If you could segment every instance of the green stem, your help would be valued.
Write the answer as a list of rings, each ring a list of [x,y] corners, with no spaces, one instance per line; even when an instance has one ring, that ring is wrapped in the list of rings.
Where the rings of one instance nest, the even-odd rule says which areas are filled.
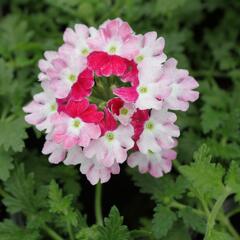
[[[230,211],[225,215],[229,218],[230,218],[235,215],[239,213],[240,213],[240,207],[238,207]]]
[[[0,186],[0,196],[5,197],[7,194]]]
[[[208,216],[207,227],[206,233],[204,239],[204,240],[208,240],[211,239],[211,234],[214,227],[217,216],[223,204],[226,199],[231,193],[229,189],[225,189],[224,193],[221,195],[220,196],[214,205],[212,211],[210,213],[209,218]]]
[[[43,230],[54,240],[64,240],[61,236],[57,234],[54,230],[45,225],[44,227],[43,225]]]
[[[96,185],[95,196],[95,213],[96,221],[97,225],[103,225],[102,210],[101,201],[102,203],[102,185],[100,182]]]
[[[134,230],[130,231],[130,235],[133,239],[137,238],[135,239],[146,237],[149,239],[154,239],[152,232],[142,229],[138,230]]]
[[[67,228],[70,239],[70,240],[74,240],[74,237],[71,224],[70,225],[69,221],[67,221]]]
[[[174,201],[169,205],[171,208],[182,209],[187,208],[188,206],[184,204],[180,203],[176,201]],[[191,207],[194,213],[198,214],[197,215],[205,217],[206,215],[204,212],[198,209],[193,208]]]
[[[225,216],[222,212],[220,216],[219,215],[219,220],[224,226],[225,224],[225,226],[234,238],[236,240],[240,240],[240,237],[238,233],[234,228],[228,218],[226,217]]]

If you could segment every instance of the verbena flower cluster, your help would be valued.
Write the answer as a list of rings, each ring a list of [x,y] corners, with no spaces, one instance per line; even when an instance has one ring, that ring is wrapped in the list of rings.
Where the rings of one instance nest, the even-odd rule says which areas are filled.
[[[155,177],[159,177],[171,170],[172,162],[176,157],[176,153],[173,149],[177,144],[176,138],[180,135],[179,128],[175,124],[177,118],[175,113],[168,111],[173,110],[186,111],[189,107],[189,103],[197,100],[199,93],[193,90],[199,86],[195,79],[189,75],[187,70],[177,69],[177,61],[172,58],[168,59],[164,52],[164,41],[162,37],[158,38],[156,32],[149,32],[143,35],[136,35],[127,22],[118,19],[108,20],[97,29],[80,24],[76,24],[73,29],[67,28],[63,36],[64,44],[56,51],[46,51],[44,55],[45,59],[39,61],[40,72],[39,77],[43,91],[35,95],[32,102],[25,106],[24,110],[27,114],[25,119],[29,123],[35,125],[38,130],[46,132],[46,141],[42,150],[42,154],[49,154],[49,162],[55,164],[62,162],[67,165],[80,165],[80,170],[92,184],[107,182],[112,175],[120,173],[120,165],[126,161],[130,167],[137,167],[141,173],[149,173]]]

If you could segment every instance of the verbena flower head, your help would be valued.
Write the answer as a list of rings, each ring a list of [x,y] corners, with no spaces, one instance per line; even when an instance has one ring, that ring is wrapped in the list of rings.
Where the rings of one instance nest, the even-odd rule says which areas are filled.
[[[39,61],[40,72],[39,77],[43,91],[33,97],[33,101],[23,108],[27,114],[25,118],[28,123],[35,125],[38,130],[46,132],[46,141],[42,150],[42,154],[49,154],[49,162],[56,164],[62,162],[67,165],[80,165],[80,170],[92,184],[107,182],[112,175],[120,173],[120,165],[126,162],[131,167],[137,167],[141,173],[149,173],[155,177],[159,177],[171,170],[172,162],[176,157],[176,152],[172,149],[178,144],[176,139],[180,134],[179,129],[175,124],[177,117],[171,110],[186,111],[189,107],[189,102],[197,101],[199,93],[193,89],[198,87],[196,80],[190,76],[187,70],[177,69],[177,61],[172,58],[168,59],[164,52],[164,41],[162,37],[158,38],[156,32],[149,32],[143,35],[134,33],[129,24],[119,19],[107,20],[97,29],[80,24],[76,24],[73,29],[67,28],[63,36],[64,44],[56,51],[48,51],[44,53],[45,58]]]

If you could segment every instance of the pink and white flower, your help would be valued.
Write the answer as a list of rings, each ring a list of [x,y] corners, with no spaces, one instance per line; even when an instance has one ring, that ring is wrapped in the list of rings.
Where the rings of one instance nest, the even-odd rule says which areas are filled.
[[[30,124],[35,125],[37,129],[41,131],[46,130],[47,134],[48,133],[52,130],[53,126],[52,118],[57,112],[57,104],[56,100],[53,96],[52,92],[46,89],[45,91],[34,95],[33,97],[33,101],[31,102],[23,108],[23,111],[27,113],[25,117],[26,122]]]
[[[101,129],[97,124],[102,118],[102,113],[98,112],[95,105],[90,105],[87,100],[79,102],[69,102],[61,113],[56,116],[54,120],[55,122],[55,126],[53,130],[53,138],[56,143],[62,144],[65,149],[70,149],[76,145],[86,147],[89,145],[91,139],[98,139],[101,133]]]
[[[195,90],[198,86],[197,81],[189,75],[187,70],[177,69],[177,61],[171,58],[167,60],[164,50],[165,41],[162,37],[158,38],[156,32],[149,32],[143,35],[136,35],[128,23],[118,18],[104,22],[98,29],[81,24],[77,24],[72,28],[66,28],[63,37],[64,43],[55,51],[47,51],[39,62],[40,73],[38,77],[44,92],[35,95],[32,102],[22,109],[27,113],[25,118],[28,123],[35,125],[38,130],[46,130],[47,135],[42,154],[49,154],[49,163],[58,164],[62,162],[66,165],[80,165],[80,170],[92,184],[107,182],[112,175],[120,173],[120,165],[126,161],[130,167],[137,167],[141,173],[149,172],[153,177],[159,177],[171,170],[172,161],[177,157],[173,149],[177,144],[176,138],[180,136],[179,128],[175,125],[176,115],[169,110],[176,110],[187,111],[189,103],[197,100],[199,93]],[[106,99],[108,95],[117,96]]]
[[[53,58],[49,58],[45,60],[40,60],[39,63],[39,67],[43,73],[46,77],[45,80],[42,76],[43,79],[42,84],[45,88],[50,88],[53,92],[56,98],[66,98],[69,93],[73,84],[77,82],[79,74],[86,68],[86,60],[85,62],[79,61],[78,56],[73,54],[74,55],[69,56],[64,54],[59,53],[55,53]]]
[[[134,104],[128,103],[124,103],[122,99],[118,98],[112,98],[108,103],[108,107],[111,111],[116,119],[122,124],[124,125],[128,125],[131,121],[131,119],[135,111],[135,107]]]
[[[119,174],[120,172],[120,168],[118,163],[117,165],[116,161],[111,167],[107,167],[97,160],[96,157],[91,158],[87,158],[86,157],[82,158],[79,158],[81,166],[80,167],[80,171],[82,174],[86,174],[87,179],[89,180],[92,185],[94,185],[98,183],[98,182],[103,183],[104,183],[110,180],[111,174]]]
[[[199,86],[199,85],[195,79],[193,77],[189,76],[189,72],[187,70],[179,69],[176,68],[177,64],[177,62],[175,59],[171,58],[165,63],[163,67],[163,71],[159,81],[160,81],[167,85],[171,90],[170,94],[164,99],[164,107],[173,110],[177,110],[186,111],[189,107],[189,102],[193,102],[197,100],[199,96],[199,92],[193,90]]]
[[[107,167],[111,167],[115,163],[123,163],[127,158],[127,151],[134,146],[134,142],[132,138],[134,131],[132,126],[125,126],[121,125],[117,127],[117,123],[110,112],[107,110],[105,110],[105,117],[104,121],[101,125],[102,127],[102,135],[99,139],[91,141],[90,145],[84,149],[85,156],[89,158],[96,157],[97,161],[101,163]]]
[[[163,63],[167,58],[167,57],[163,52],[165,41],[163,37],[157,38],[157,33],[155,32],[149,32],[141,36],[141,44],[137,54],[134,59],[136,61],[134,62],[140,63],[144,60],[149,61],[153,60],[153,59],[158,61],[159,63]]]
[[[163,148],[164,149],[168,149],[172,148],[176,146],[176,142],[175,137],[179,137],[180,133],[179,129],[174,123],[176,120],[176,115],[164,109],[158,111],[156,110],[152,110],[149,119],[144,123],[144,127],[142,132],[139,138],[136,142],[140,152],[146,154],[150,152],[161,152]]]
[[[140,44],[140,40],[139,36],[134,35],[133,31],[127,22],[123,21],[119,18],[112,20],[108,20],[100,26],[98,30],[91,28],[92,37],[90,38],[88,42],[91,48],[95,51],[103,51],[109,54],[114,55],[118,55],[125,58],[129,59],[133,59],[137,52]]]
[[[74,54],[78,56],[80,61],[85,61],[86,63],[86,58],[91,51],[91,50],[88,44],[88,40],[90,36],[89,28],[86,25],[82,24],[75,24],[74,29],[70,28],[67,28],[64,33],[63,38],[65,44],[62,45],[59,50],[60,52],[65,54],[68,55]]]
[[[159,177],[163,176],[164,173],[166,173],[170,172],[172,166],[172,162],[176,157],[176,152],[172,150],[163,150],[163,151],[155,153],[151,152],[149,152],[146,154],[139,152],[138,151],[131,154],[128,159],[127,162],[130,167],[138,167],[140,173],[149,173],[153,176],[155,177]]]

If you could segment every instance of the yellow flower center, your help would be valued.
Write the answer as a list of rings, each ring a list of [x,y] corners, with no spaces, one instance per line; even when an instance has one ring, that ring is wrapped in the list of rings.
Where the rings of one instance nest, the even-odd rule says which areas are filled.
[[[53,112],[55,112],[57,109],[57,104],[56,103],[52,103],[50,106],[50,110]]]
[[[147,87],[143,86],[139,88],[139,92],[143,94],[146,93],[147,93],[148,90]]]
[[[128,113],[128,109],[123,107],[123,108],[120,109],[120,114],[123,115],[127,115]]]
[[[81,54],[81,55],[86,56],[89,54],[89,49],[86,48],[82,49]]]
[[[150,121],[146,122],[146,123],[145,127],[149,130],[152,130],[154,128],[154,124]]]
[[[76,75],[74,74],[70,74],[68,78],[70,80],[68,81],[75,82],[76,80]]]
[[[136,62],[139,63],[144,59],[144,56],[142,55],[138,55],[136,58]]]
[[[113,133],[112,132],[108,132],[106,135],[107,140],[110,142],[114,140],[114,138],[115,138]]]
[[[117,49],[116,46],[111,46],[109,49],[109,53],[113,54],[116,53]]]
[[[73,123],[73,127],[78,128],[79,127],[81,123],[79,119],[74,119]]]

